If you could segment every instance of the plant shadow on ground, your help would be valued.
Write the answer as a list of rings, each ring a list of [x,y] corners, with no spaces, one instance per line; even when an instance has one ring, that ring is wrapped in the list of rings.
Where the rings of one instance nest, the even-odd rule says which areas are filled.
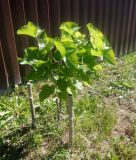
[[[18,159],[26,157],[27,154],[28,156],[28,150],[27,150],[31,140],[31,136],[30,135],[28,136],[29,131],[30,133],[30,126],[28,126],[21,128],[17,129],[14,131],[3,137],[3,140],[1,140],[0,147],[0,156],[1,160],[18,160]],[[25,140],[17,142],[19,138],[20,139],[24,136],[26,137]],[[14,138],[16,137],[17,139]],[[14,143],[16,142],[17,144]]]

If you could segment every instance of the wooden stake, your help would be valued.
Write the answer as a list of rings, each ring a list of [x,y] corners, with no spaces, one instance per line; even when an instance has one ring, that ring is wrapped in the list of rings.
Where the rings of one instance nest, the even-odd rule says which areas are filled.
[[[59,124],[60,121],[60,115],[61,111],[60,106],[60,102],[58,98],[56,98],[56,102],[57,108],[58,117],[57,118]]]
[[[32,85],[29,81],[29,83],[27,83],[28,89],[29,99],[31,112],[32,124],[32,128],[35,128],[35,113],[33,99],[32,89]]]
[[[73,103],[73,99],[71,94],[69,94],[68,97],[68,104],[69,118],[69,144],[70,148],[73,148],[74,134],[74,116]]]

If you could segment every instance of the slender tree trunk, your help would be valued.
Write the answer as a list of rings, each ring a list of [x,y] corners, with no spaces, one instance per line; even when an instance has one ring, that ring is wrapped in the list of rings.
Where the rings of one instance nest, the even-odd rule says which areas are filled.
[[[68,97],[68,105],[69,119],[69,144],[70,148],[73,148],[74,136],[74,117],[73,102],[73,98],[71,94],[69,94]]]
[[[32,85],[29,81],[29,83],[27,83],[28,89],[29,98],[30,106],[31,113],[32,123],[32,128],[35,128],[35,113],[33,99],[32,89]]]

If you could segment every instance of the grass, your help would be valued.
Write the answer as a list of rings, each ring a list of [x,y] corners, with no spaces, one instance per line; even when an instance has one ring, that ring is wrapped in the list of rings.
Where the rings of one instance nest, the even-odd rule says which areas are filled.
[[[28,97],[27,88],[25,85],[17,86],[4,95],[0,96],[0,159],[3,160],[27,159],[25,160],[34,159],[65,160],[69,159],[76,160],[135,160],[136,158],[136,98],[136,55],[134,53],[119,59],[116,66],[112,66],[104,63],[104,70],[100,77],[92,81],[91,87],[85,87],[74,101],[75,123],[75,146],[71,155],[68,146],[68,119],[67,110],[64,102],[62,106],[61,119],[59,125],[57,121],[57,108],[55,103],[55,99],[50,99],[46,100],[41,104],[39,103],[38,96],[41,84],[37,82],[33,87],[34,100],[36,116],[36,128],[34,131],[31,127],[31,117]]]

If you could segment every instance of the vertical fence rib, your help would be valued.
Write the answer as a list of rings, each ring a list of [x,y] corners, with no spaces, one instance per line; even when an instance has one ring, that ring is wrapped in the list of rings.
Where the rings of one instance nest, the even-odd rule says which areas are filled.
[[[129,38],[131,26],[132,12],[133,4],[133,0],[130,0],[129,3],[128,16],[127,26],[126,39],[125,50],[124,54],[126,54],[129,50],[129,43],[130,39]]]
[[[8,74],[6,68],[6,66],[4,60],[2,47],[1,42],[0,40],[0,89],[6,89],[9,85],[8,78]]]
[[[36,24],[38,25],[38,20],[37,5],[37,1],[35,0],[31,1],[33,0],[24,0],[24,6],[25,10],[26,18],[27,21],[31,21]]]
[[[38,25],[38,20],[37,5],[37,1],[35,0],[24,0],[24,6],[25,12],[26,22],[31,21],[35,24]],[[36,40],[30,37],[28,37],[28,41],[29,45],[37,45],[37,44]]]
[[[104,14],[103,16],[104,12],[103,14],[104,8],[104,1],[100,0],[98,0],[98,26],[102,32],[104,30],[103,26],[104,27],[103,23],[104,25],[104,20],[103,22]]]
[[[122,1],[124,0],[120,0],[119,2],[118,0],[117,10],[116,25],[115,39],[114,37],[115,41],[115,50],[116,56],[120,57],[119,56],[119,50],[120,38],[121,30],[121,26],[122,16],[121,18],[122,14]]]
[[[45,30],[50,36],[50,24],[49,9],[49,2],[48,1],[50,0],[37,0],[37,5],[38,15],[39,25],[41,28],[45,28]]]
[[[28,45],[28,37],[26,36],[21,36],[17,35],[17,30],[22,26],[26,24],[25,12],[24,8],[24,4],[23,0],[10,0],[10,4],[12,17],[13,22],[14,32],[16,43],[17,50],[18,56],[18,57],[22,57],[23,56],[24,48],[26,48]],[[20,66],[22,65],[18,66],[20,67],[20,72],[22,77],[24,77],[28,71],[28,67],[24,66]]]
[[[95,5],[95,0],[90,0],[92,1],[89,0],[88,3],[88,21],[92,22],[95,26],[96,22],[95,11],[96,6],[95,8],[96,3]]]
[[[17,62],[17,53],[15,40],[13,26],[12,20],[10,7],[9,0],[1,0],[0,2],[2,10],[3,15],[3,19],[6,33],[7,46],[6,47],[8,48],[8,52],[10,60],[10,66],[9,63],[7,67],[9,68],[9,69],[11,73],[10,78],[11,83],[14,84],[19,84],[21,82],[20,75],[19,66]]]
[[[80,9],[79,16],[79,23],[81,27],[81,30],[84,32],[86,32],[86,26],[87,22],[88,12],[87,13],[88,9],[88,0],[83,0],[85,1],[79,0],[79,11]]]
[[[73,22],[74,21],[79,24],[79,0],[71,0],[70,3],[70,18]]]
[[[51,29],[50,27],[51,31],[51,35],[54,36],[59,34],[60,33],[59,29],[60,21],[60,7],[59,0],[49,0],[49,11],[50,17]]]
[[[135,22],[135,26],[133,27],[135,27],[134,34],[133,47],[134,50],[136,50],[136,24]],[[136,2],[135,0],[135,14],[136,16]],[[136,21],[136,17],[135,15],[134,17],[135,21]]]
[[[131,49],[134,50],[134,39],[136,36],[135,29],[136,31],[136,15],[135,17],[136,13],[136,1],[134,1],[133,15],[132,25],[131,23],[132,27],[132,31],[131,40]]]
[[[70,21],[70,0],[65,1],[63,0],[58,1],[60,2],[60,19],[61,23],[66,21]]]
[[[117,4],[117,0],[114,0],[112,3],[111,13],[111,17],[109,18],[111,18],[110,29],[110,34],[109,36],[110,42],[115,51],[115,46],[114,48],[115,44],[114,46],[115,42],[115,36],[114,38],[115,35],[116,23],[117,11],[116,13]]]
[[[110,27],[111,17],[110,19],[111,15],[111,2],[109,0],[105,0],[104,9],[104,19],[103,17],[104,25],[104,32],[105,36],[109,39],[107,40],[110,40],[109,36],[110,34]]]
[[[121,30],[121,38],[120,51],[119,51],[121,55],[122,55],[125,50],[124,51],[125,47],[125,40],[126,30],[127,22],[126,18],[128,13],[128,0],[124,0],[124,2],[122,6],[123,8],[122,21],[122,26],[123,26]]]
[[[131,49],[131,45],[132,41],[131,41],[132,39],[131,35],[133,34],[132,30],[133,32],[132,28],[133,30],[132,26],[133,27],[132,23],[134,19],[135,15],[133,17],[134,5],[134,1],[136,0],[131,0],[130,6],[130,10],[129,21],[130,25],[129,23],[130,27],[130,31],[129,34],[128,38],[129,36],[128,41],[128,51],[125,53],[129,52],[128,53],[132,51]]]

